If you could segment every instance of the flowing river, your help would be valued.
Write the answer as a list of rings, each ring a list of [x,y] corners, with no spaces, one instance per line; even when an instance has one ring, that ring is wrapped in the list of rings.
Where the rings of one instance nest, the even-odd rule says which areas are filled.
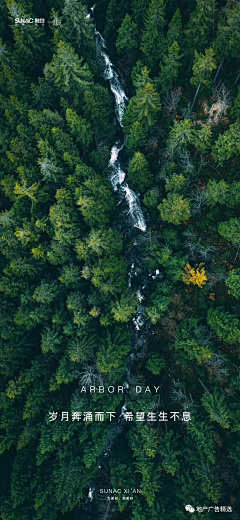
[[[124,142],[119,142],[117,141],[112,148],[111,153],[111,157],[109,163],[109,168],[112,170],[109,178],[115,191],[119,190],[121,197],[125,197],[128,204],[130,217],[132,222],[132,226],[142,231],[146,231],[146,225],[139,199],[135,192],[129,188],[128,184],[125,181],[126,174],[122,169],[118,157],[124,146]],[[118,76],[114,69],[107,52],[107,48],[104,39],[100,33],[96,30],[96,45],[98,62],[104,79],[109,81],[111,90],[115,99],[115,106],[116,116],[119,124],[122,128],[122,120],[127,104],[128,99],[122,86]]]
[[[118,220],[121,221],[122,229],[126,229],[131,241],[127,258],[129,264],[128,279],[128,285],[134,290],[139,302],[137,310],[133,319],[132,352],[129,357],[129,361],[126,369],[124,386],[128,389],[129,385],[132,365],[142,351],[146,341],[148,327],[145,320],[145,308],[143,303],[144,297],[144,289],[146,289],[149,275],[144,265],[144,261],[140,259],[139,248],[139,238],[146,230],[146,224],[138,194],[131,190],[126,181],[126,174],[122,168],[119,156],[124,149],[125,139],[124,133],[122,141],[117,141],[112,148],[108,166],[109,174],[109,178],[118,199]],[[109,57],[107,47],[104,39],[99,31],[95,30],[96,40],[96,50],[99,69],[104,79],[109,82],[115,101],[115,110],[118,123],[122,127],[122,119],[127,106],[128,100],[118,75]],[[110,431],[103,452],[102,459],[108,455],[115,439],[123,430],[125,421],[124,416],[127,408],[124,402],[121,412],[118,424],[114,425]],[[88,500],[92,502],[95,487],[94,483],[89,484],[89,489]],[[124,211],[121,213],[121,205],[127,205],[127,220]],[[99,462],[99,469],[101,469],[101,459]],[[90,10],[94,12],[94,6]]]
[[[127,222],[124,213],[118,212],[118,219],[123,220],[123,225],[127,225],[128,229],[128,233],[131,237],[131,244],[128,256],[129,267],[128,278],[129,287],[133,288],[139,301],[139,305],[133,321],[136,331],[133,335],[133,349],[126,371],[126,377],[130,376],[131,367],[136,357],[136,353],[142,348],[144,332],[141,334],[141,328],[144,327],[145,321],[144,317],[145,311],[143,303],[144,297],[143,292],[147,284],[147,276],[144,262],[139,260],[139,234],[146,232],[146,224],[138,195],[129,187],[126,181],[126,174],[122,168],[119,157],[124,148],[124,135],[122,141],[116,142],[112,148],[108,166],[109,172],[109,178],[116,194],[121,203],[127,204],[128,212],[128,217]],[[95,30],[97,59],[100,71],[105,80],[109,81],[110,87],[115,99],[115,110],[118,123],[122,127],[122,119],[127,105],[128,99],[119,78],[109,57],[107,47],[104,39],[99,31]]]

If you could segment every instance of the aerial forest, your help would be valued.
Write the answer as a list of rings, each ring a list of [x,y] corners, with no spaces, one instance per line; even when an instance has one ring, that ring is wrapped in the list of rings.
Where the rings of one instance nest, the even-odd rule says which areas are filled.
[[[21,0],[0,0],[0,428],[0,520],[171,520],[223,518],[240,520],[240,98],[240,1],[232,0],[95,0]]]

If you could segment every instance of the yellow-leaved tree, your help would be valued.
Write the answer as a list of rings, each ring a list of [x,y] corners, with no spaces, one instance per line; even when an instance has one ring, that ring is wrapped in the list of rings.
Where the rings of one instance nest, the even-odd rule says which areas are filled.
[[[205,268],[201,266],[205,265],[202,263],[197,266],[196,264],[194,269],[188,262],[186,266],[185,266],[185,271],[183,274],[183,282],[187,284],[188,285],[192,284],[196,285],[201,288],[206,284],[207,278],[205,270]]]

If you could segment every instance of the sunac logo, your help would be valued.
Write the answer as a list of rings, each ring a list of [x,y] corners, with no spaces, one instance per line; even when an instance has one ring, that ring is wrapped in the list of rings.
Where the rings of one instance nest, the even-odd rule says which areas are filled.
[[[15,18],[15,24],[32,24],[34,23],[34,19],[32,18]]]

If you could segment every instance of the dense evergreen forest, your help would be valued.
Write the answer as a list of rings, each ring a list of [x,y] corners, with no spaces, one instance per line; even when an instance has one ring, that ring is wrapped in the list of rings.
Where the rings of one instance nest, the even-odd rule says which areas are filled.
[[[0,323],[1,422],[0,427],[0,511],[2,520],[174,520],[223,517],[239,520],[240,430],[240,380],[239,363],[240,325],[240,2],[231,0],[98,0],[93,10],[91,0],[2,0],[0,24],[0,146],[1,150],[0,201]],[[129,186],[136,195],[146,226],[143,230],[134,226],[126,199],[119,198],[110,181],[109,159],[115,142],[122,143],[119,160]],[[101,57],[96,51],[97,30],[102,34],[111,61],[128,99],[120,127],[116,116],[114,95],[101,69]],[[112,501],[100,489],[122,490]],[[103,412],[105,419],[91,420],[90,413]],[[106,388],[104,392],[89,393],[90,386]],[[124,392],[108,392],[107,388],[123,386]],[[139,276],[144,287],[141,298],[137,290]],[[146,420],[134,420],[141,411],[146,413]],[[169,420],[173,411],[180,415],[176,420]],[[129,500],[122,495],[129,488]],[[144,389],[136,395],[136,386]],[[109,412],[117,412],[113,421]],[[142,490],[136,496],[130,490]]]

